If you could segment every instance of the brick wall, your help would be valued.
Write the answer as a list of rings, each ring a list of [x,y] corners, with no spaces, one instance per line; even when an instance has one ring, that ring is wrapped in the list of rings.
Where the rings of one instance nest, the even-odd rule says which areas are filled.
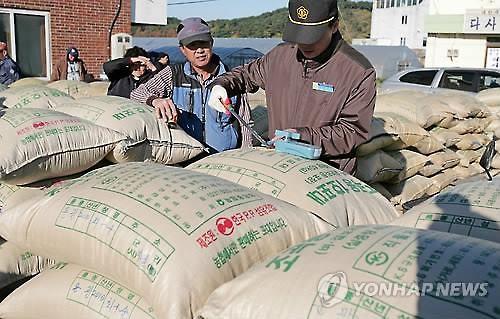
[[[119,4],[119,0],[23,0],[0,0],[0,7],[15,9],[20,9],[50,12],[51,52],[52,66],[65,55],[68,46],[76,46],[80,52],[80,56],[85,62],[89,72],[96,77],[101,73],[103,63],[108,60],[110,54],[108,45],[109,29],[111,25]],[[113,34],[122,32],[131,33],[131,0],[123,0],[120,13],[113,29]]]

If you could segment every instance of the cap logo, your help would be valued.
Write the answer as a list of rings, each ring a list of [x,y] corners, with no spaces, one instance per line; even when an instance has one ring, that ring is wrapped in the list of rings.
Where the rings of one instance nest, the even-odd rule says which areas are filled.
[[[298,18],[302,20],[306,20],[308,16],[309,12],[304,6],[299,6],[301,7],[297,8],[297,14]]]

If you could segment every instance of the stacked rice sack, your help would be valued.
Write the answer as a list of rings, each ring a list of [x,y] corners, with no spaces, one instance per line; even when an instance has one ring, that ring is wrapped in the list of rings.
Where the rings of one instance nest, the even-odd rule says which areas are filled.
[[[478,163],[485,147],[493,137],[491,126],[494,121],[489,108],[479,100],[472,96],[461,92],[425,93],[414,91],[400,91],[377,96],[371,135],[369,140],[358,148],[357,153],[359,161],[356,176],[371,185],[389,198],[394,205],[401,211],[424,199],[436,194],[448,186],[483,172]]]
[[[118,317],[126,307],[129,315],[133,305],[139,304],[137,311],[144,315],[151,309],[158,318],[190,318],[204,303],[209,294],[219,286],[247,270],[254,264],[291,246],[334,228],[317,216],[286,202],[214,176],[155,163],[140,163],[136,162],[106,166],[51,188],[49,192],[38,195],[15,205],[7,205],[0,215],[0,236],[35,255],[45,256],[73,265],[65,271],[54,271],[41,282],[36,283],[37,291],[46,292],[51,287],[58,299],[44,298],[45,302],[35,302],[37,297],[29,293],[30,289],[21,287],[0,304],[0,317],[4,319],[41,317],[48,318],[68,318],[80,312],[93,315],[84,318]],[[24,305],[39,305],[36,307],[20,307]],[[58,284],[49,286],[50,279]]]

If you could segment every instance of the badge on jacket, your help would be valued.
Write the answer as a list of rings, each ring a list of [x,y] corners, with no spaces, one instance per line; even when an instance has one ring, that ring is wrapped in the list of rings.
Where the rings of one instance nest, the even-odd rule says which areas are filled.
[[[312,86],[313,90],[321,91],[326,92],[333,93],[335,89],[333,85],[327,83],[321,82],[323,83],[317,82],[313,82]]]

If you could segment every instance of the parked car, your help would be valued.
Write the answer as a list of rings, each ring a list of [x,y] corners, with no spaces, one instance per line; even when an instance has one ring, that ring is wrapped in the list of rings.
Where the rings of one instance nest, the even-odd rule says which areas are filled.
[[[429,92],[447,90],[458,90],[474,94],[480,91],[491,88],[500,87],[500,70],[480,68],[466,68],[445,67],[441,68],[427,68],[411,69],[400,72],[384,81],[379,88],[379,93],[386,93],[399,90],[416,90]]]

